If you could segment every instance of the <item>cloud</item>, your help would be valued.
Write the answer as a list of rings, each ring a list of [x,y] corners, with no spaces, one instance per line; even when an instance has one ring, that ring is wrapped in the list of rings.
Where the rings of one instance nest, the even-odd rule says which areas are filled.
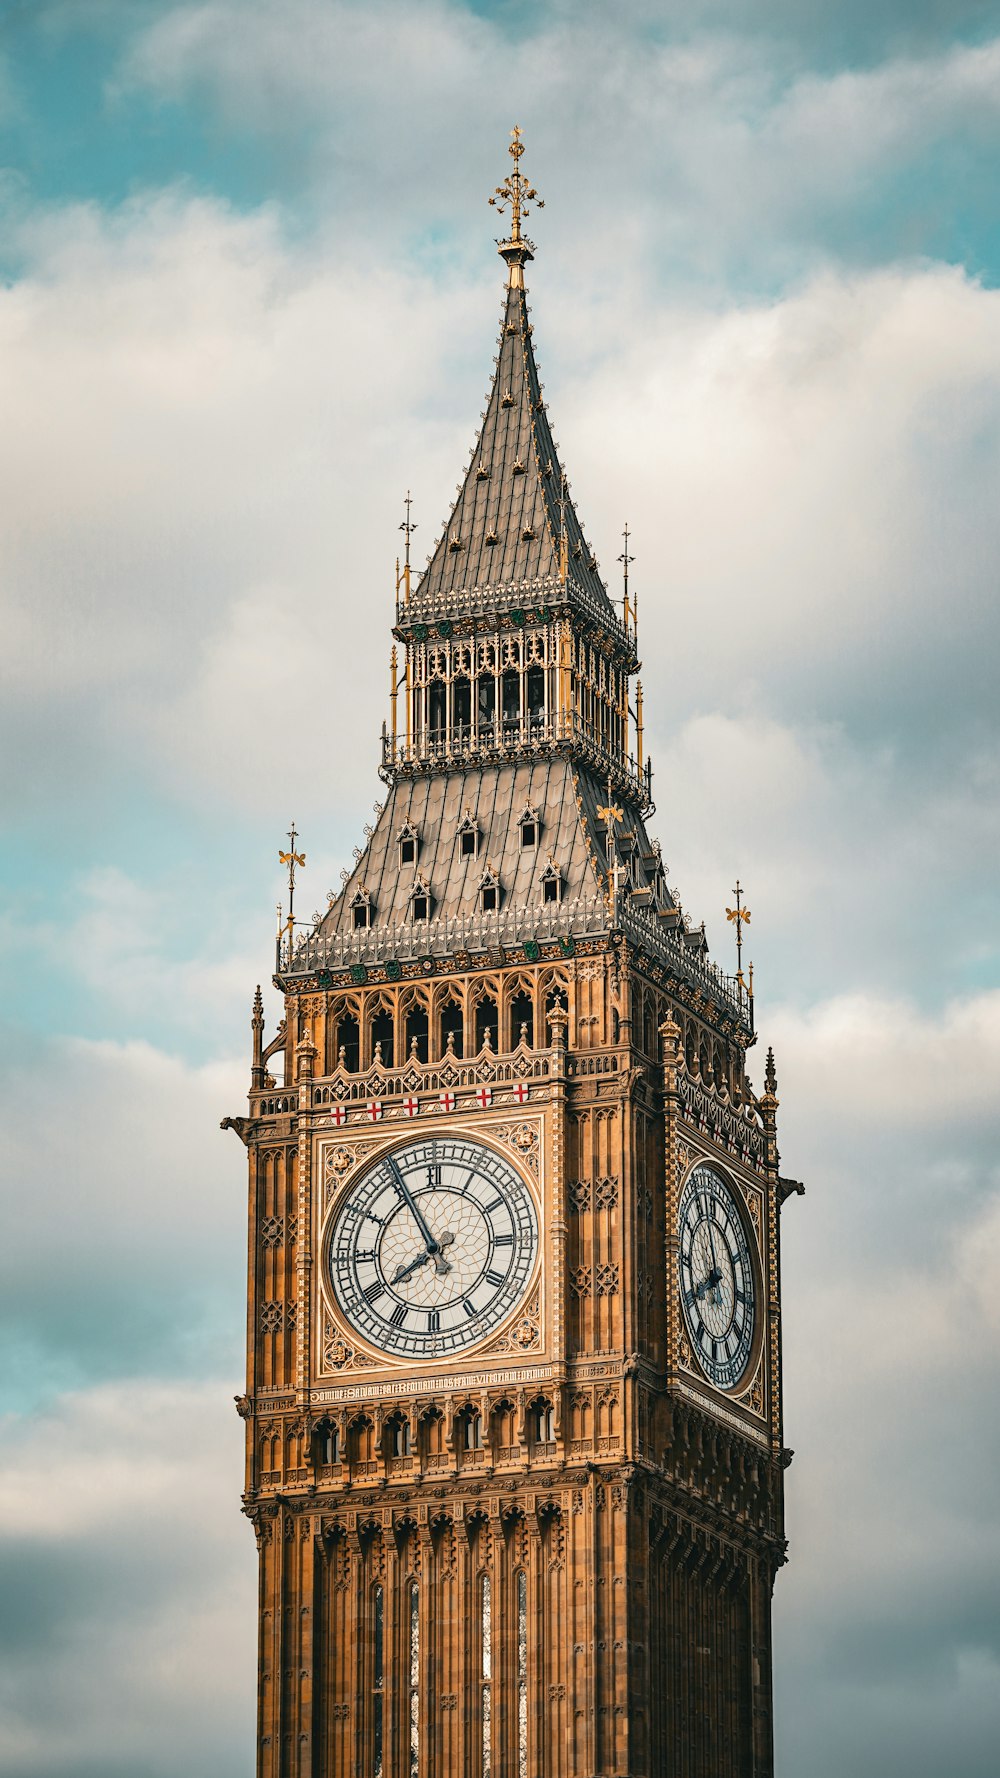
[[[201,1778],[241,1778],[252,1762],[256,1558],[251,1530],[240,1515],[241,1432],[232,1409],[232,1383],[217,1375],[186,1387],[139,1375],[127,1385],[105,1385],[62,1396],[31,1420],[5,1417],[0,1482],[3,1677],[0,1681],[0,1766],[22,1778],[173,1778],[179,1768]]]
[[[441,165],[463,166],[470,191],[496,184],[496,153],[515,109],[533,150],[532,173],[553,204],[544,229],[566,271],[578,261],[580,193],[602,225],[586,237],[589,263],[603,262],[617,284],[636,255],[702,281],[741,273],[758,286],[817,263],[831,247],[858,264],[890,260],[929,234],[954,242],[955,220],[934,182],[940,143],[960,144],[966,161],[963,203],[988,240],[990,167],[1000,129],[996,40],[954,41],[961,21],[891,16],[869,35],[869,53],[814,54],[810,24],[798,31],[786,6],[749,19],[733,7],[700,8],[673,19],[650,7],[630,8],[629,24],[603,6],[543,7],[512,21],[458,5],[354,4],[296,0],[282,8],[206,0],[169,9],[131,39],[116,80],[120,96],[143,92],[175,105],[194,98],[236,127],[294,146],[298,177],[358,228],[410,236],[416,214],[422,228],[466,235],[455,214],[458,191],[438,176]],[[838,21],[834,41],[852,36]],[[977,37],[996,21],[982,15]]]
[[[993,1395],[1000,1352],[1000,1170],[996,1160],[996,1113],[989,1087],[997,1074],[1000,1004],[993,993],[958,1001],[936,1019],[903,1002],[836,1000],[808,1012],[779,1011],[768,1022],[778,1053],[783,1165],[807,1181],[807,1197],[788,1203],[782,1225],[787,1440],[798,1452],[787,1481],[791,1562],[775,1588],[778,1699],[783,1764],[828,1778],[847,1770],[866,1778],[889,1766],[926,1778],[950,1767],[944,1748],[950,1733],[965,1769],[985,1778],[995,1757],[1000,1647],[995,1579],[1000,1551],[1000,1522],[992,1480],[1000,1458],[997,1418],[983,1409]]]
[[[7,1071],[3,1094],[3,1175],[18,1186],[7,1198],[0,1284],[0,1327],[9,1395],[18,1400],[87,1378],[197,1374],[209,1349],[223,1362],[239,1366],[244,1335],[245,1243],[244,1155],[233,1138],[219,1133],[220,1117],[239,1110],[248,1084],[246,1068],[224,1061],[193,1068],[145,1043],[60,1039],[34,1047]]]

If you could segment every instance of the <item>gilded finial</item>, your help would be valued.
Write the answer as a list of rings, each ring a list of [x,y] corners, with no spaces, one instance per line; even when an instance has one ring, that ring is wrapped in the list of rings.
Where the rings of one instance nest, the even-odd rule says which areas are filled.
[[[539,209],[544,207],[544,201],[520,171],[520,162],[524,149],[519,126],[515,126],[511,133],[512,139],[508,150],[514,161],[514,169],[488,199],[488,203],[502,213],[509,203],[511,210],[511,232],[508,241],[498,242],[498,250],[509,267],[509,288],[524,288],[523,265],[533,257],[533,243],[522,234],[521,223],[531,204],[535,203]]]
[[[750,910],[742,905],[741,896],[741,886],[738,879],[734,891],[736,908],[727,908],[726,913],[727,920],[735,924],[736,928],[737,958],[737,979],[743,988],[744,982],[742,967],[742,942],[743,926],[749,924],[751,919]]]
[[[623,553],[619,555],[618,560],[623,566],[623,602],[624,624],[627,635],[631,625],[633,632],[637,629],[636,621],[636,606],[634,601],[630,603],[629,586],[629,567],[636,559],[629,551],[630,532],[626,521],[623,533],[624,545]]]
[[[299,837],[293,822],[289,831],[290,850],[286,851],[279,850],[279,861],[288,868],[289,907],[287,920],[284,924],[288,937],[289,956],[290,956],[294,932],[294,915],[293,911],[296,867],[305,867],[306,855],[297,851],[296,846]],[[281,909],[279,904],[279,922],[281,917]]]

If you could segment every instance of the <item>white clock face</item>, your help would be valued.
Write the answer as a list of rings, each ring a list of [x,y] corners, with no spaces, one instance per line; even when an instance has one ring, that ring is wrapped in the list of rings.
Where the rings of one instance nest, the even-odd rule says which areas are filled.
[[[521,1301],[530,1280],[538,1247],[537,1215],[530,1192],[513,1165],[475,1140],[443,1136],[409,1144],[385,1155],[356,1180],[335,1218],[329,1244],[329,1273],[337,1303],[349,1323],[366,1341],[394,1357],[422,1359],[455,1352],[486,1338]]]
[[[707,1164],[699,1164],[690,1175],[683,1190],[680,1209],[680,1282],[684,1317],[699,1364],[709,1380],[721,1388],[735,1388],[746,1371],[755,1337],[757,1316],[755,1271],[742,1215],[731,1187],[719,1172]]]

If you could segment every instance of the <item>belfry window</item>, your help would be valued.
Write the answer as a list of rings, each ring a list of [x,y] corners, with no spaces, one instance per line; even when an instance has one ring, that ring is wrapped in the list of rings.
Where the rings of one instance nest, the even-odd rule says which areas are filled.
[[[522,992],[512,1000],[510,1012],[511,1030],[511,1050],[523,1042],[528,1048],[533,1047],[533,1003],[529,994]]]
[[[454,726],[459,731],[468,731],[471,723],[471,685],[469,679],[464,677],[455,678],[453,689],[453,702]]]
[[[440,1024],[441,1042],[440,1047],[442,1056],[448,1054],[450,1041],[450,1053],[460,1058],[464,1055],[464,1019],[461,1005],[455,1001],[449,1001],[442,1010]]]
[[[360,1064],[360,1032],[357,1018],[348,1012],[339,1018],[336,1030],[337,1067],[342,1067],[348,1072],[357,1072]]]
[[[526,696],[529,720],[534,725],[541,723],[544,717],[545,703],[545,673],[542,667],[536,665],[529,668],[526,678]]]
[[[447,688],[442,681],[434,681],[430,684],[428,701],[429,715],[429,725],[432,740],[438,742],[444,740],[447,716]]]
[[[480,740],[485,743],[492,740],[495,717],[496,693],[496,683],[492,674],[481,674],[477,681],[477,720]]]
[[[520,723],[520,676],[515,670],[506,670],[502,677],[502,711],[505,728],[512,727]]]

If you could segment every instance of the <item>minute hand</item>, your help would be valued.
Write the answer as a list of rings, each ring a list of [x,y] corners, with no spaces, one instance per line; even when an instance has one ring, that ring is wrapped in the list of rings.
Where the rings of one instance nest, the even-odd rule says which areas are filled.
[[[430,1229],[405,1181],[404,1177],[394,1160],[390,1157],[387,1162],[388,1168],[393,1176],[399,1192],[412,1214],[425,1243],[427,1252],[433,1255],[440,1252],[440,1245],[433,1236]]]

